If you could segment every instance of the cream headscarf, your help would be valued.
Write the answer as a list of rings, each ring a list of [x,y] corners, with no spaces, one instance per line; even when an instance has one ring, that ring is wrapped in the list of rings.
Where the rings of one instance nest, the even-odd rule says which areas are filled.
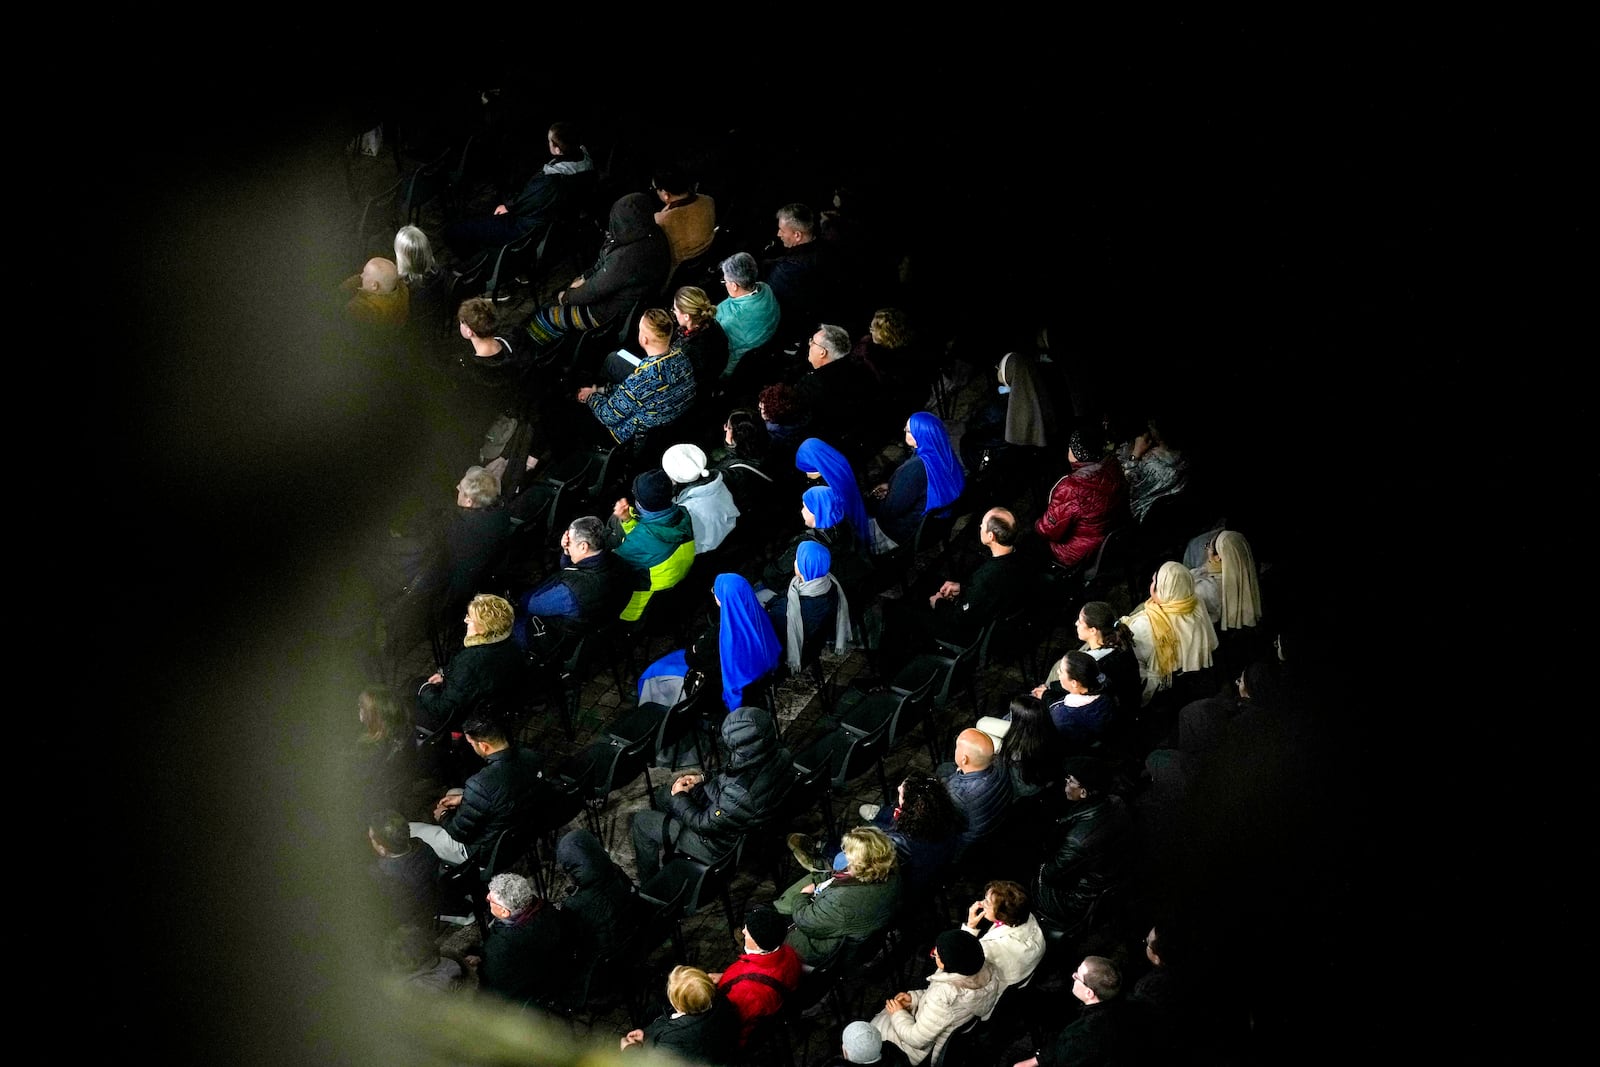
[[[1223,530],[1215,540],[1214,549],[1220,560],[1221,614],[1220,621],[1221,629],[1226,630],[1254,626],[1262,616],[1262,611],[1256,564],[1250,546],[1243,536],[1231,530]],[[1207,570],[1214,565],[1208,559]]]
[[[1144,613],[1149,620],[1153,647],[1152,672],[1159,676],[1162,687],[1170,685],[1173,672],[1178,668],[1180,660],[1179,641],[1174,622],[1175,618],[1203,610],[1197,597],[1192,573],[1181,562],[1169,561],[1162,564],[1156,575],[1154,594],[1134,614]]]

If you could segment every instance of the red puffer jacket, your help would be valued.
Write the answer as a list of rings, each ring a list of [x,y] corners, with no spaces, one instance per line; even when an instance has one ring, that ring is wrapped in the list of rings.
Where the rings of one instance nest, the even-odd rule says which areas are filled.
[[[1111,530],[1131,523],[1126,477],[1114,457],[1099,462],[1074,465],[1072,472],[1060,479],[1052,489],[1046,511],[1035,523],[1036,531],[1047,541],[1056,562],[1065,567],[1075,566],[1095,551]]]

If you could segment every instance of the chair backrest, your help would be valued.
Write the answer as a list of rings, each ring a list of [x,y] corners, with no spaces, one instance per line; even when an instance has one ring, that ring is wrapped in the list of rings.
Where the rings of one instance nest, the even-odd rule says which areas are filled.
[[[901,738],[927,719],[933,707],[934,687],[940,676],[935,671],[910,692],[903,695],[889,717],[888,744],[890,748],[897,746]]]
[[[659,753],[668,751],[686,737],[693,737],[697,756],[700,752],[698,734],[699,720],[708,698],[706,694],[713,691],[713,687],[703,682],[690,695],[682,698],[667,711],[655,733],[655,751]],[[720,691],[715,694],[720,700]]]
[[[947,540],[953,527],[959,499],[938,512],[926,512],[918,526],[913,545],[913,555],[918,556],[925,550],[937,545],[942,546]]]
[[[691,917],[723,892],[731,882],[735,874],[747,840],[747,835],[740,835],[732,846],[721,856],[709,865],[704,865],[697,879],[693,881],[693,889],[684,905],[683,917]]]
[[[358,254],[365,255],[367,235],[394,229],[397,201],[408,180],[403,175],[391,185],[365,199],[356,230],[356,239],[358,246]]]
[[[981,1024],[981,1019],[974,1017],[951,1033],[930,1061],[930,1067],[960,1067],[971,1060],[973,1052],[980,1048],[985,1036],[978,1032]]]
[[[603,773],[597,774],[592,795],[597,800],[603,801],[617,788],[632,781],[644,772],[654,754],[655,734],[647,734],[630,742],[612,741],[609,763],[603,764]]]
[[[870,767],[877,766],[882,774],[882,761],[888,748],[888,729],[893,718],[892,714],[866,735],[854,738],[832,781],[834,789],[841,790]]]

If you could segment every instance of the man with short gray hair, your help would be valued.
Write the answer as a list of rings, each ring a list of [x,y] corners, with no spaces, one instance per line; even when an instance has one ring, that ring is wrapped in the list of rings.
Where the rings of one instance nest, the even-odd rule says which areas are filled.
[[[539,897],[529,879],[516,873],[501,873],[490,880],[486,899],[491,917],[481,955],[469,954],[464,958],[470,970],[479,975],[481,989],[523,1006],[537,1004],[562,991],[570,980],[579,942],[572,918]]]
[[[796,383],[796,391],[809,405],[812,412],[812,433],[837,445],[830,435],[853,430],[859,425],[868,406],[874,403],[880,392],[875,378],[861,361],[851,356],[851,340],[847,330],[837,325],[823,324],[811,335],[806,358],[812,369]]]
[[[639,575],[605,548],[605,524],[596,516],[585,516],[575,519],[560,539],[562,553],[559,569],[517,603],[517,617],[511,637],[522,647],[542,657],[554,651],[566,637],[580,637],[617,618],[631,597]]]
[[[835,293],[838,270],[831,257],[832,246],[817,239],[818,228],[814,211],[804,203],[790,203],[777,211],[777,247],[762,263],[762,277],[775,293],[784,313],[783,337],[788,340],[821,319],[838,315],[840,311]]]

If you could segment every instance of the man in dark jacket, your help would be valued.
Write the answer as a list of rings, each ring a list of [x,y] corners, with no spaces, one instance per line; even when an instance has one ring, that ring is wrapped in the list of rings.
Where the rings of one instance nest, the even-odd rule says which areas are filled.
[[[958,855],[997,831],[1003,822],[1013,798],[1011,776],[1005,768],[994,763],[995,751],[993,741],[988,734],[974,728],[967,728],[958,735],[953,762],[939,765],[934,774],[943,780],[954,805],[964,816],[966,828],[960,836]],[[866,804],[859,808],[861,816],[886,830],[893,825],[893,809],[886,805]]]
[[[519,874],[505,873],[495,876],[489,883],[487,901],[491,917],[481,955],[469,954],[465,957],[468,967],[478,973],[481,991],[494,993],[514,1003],[527,1006],[563,991],[576,965],[577,943],[571,935],[571,919],[538,896],[529,880]]]
[[[637,572],[606,549],[606,526],[594,515],[576,518],[562,536],[560,568],[524,598],[512,636],[520,646],[542,655],[555,650],[566,637],[587,634],[605,622],[616,619],[633,594],[637,581]]]
[[[541,762],[536,753],[511,743],[503,726],[492,720],[476,718],[468,721],[463,728],[468,744],[487,764],[467,781],[462,789],[453,789],[440,800],[433,811],[437,825],[415,821],[409,824],[411,835],[424,841],[446,863],[453,866],[485,860],[503,830],[514,827],[537,826],[540,815],[549,798],[550,786],[541,776]]]
[[[1128,1062],[1132,1049],[1126,1035],[1121,1005],[1115,1001],[1120,991],[1120,975],[1112,960],[1098,956],[1084,957],[1073,975],[1072,993],[1084,1006],[1078,1018],[1033,1058],[1019,1063],[1015,1067],[1090,1067]]]
[[[537,345],[550,345],[570,329],[589,330],[606,324],[627,313],[637,302],[657,294],[667,279],[670,256],[666,237],[654,220],[655,198],[635,192],[619,198],[611,207],[607,238],[594,265],[557,294],[557,304],[540,310],[527,324],[528,334]]]
[[[814,212],[804,203],[790,203],[777,211],[777,239],[780,247],[761,260],[761,276],[777,297],[783,312],[783,337],[792,337],[812,324],[841,312],[837,296],[839,267],[835,260],[833,244],[818,240],[818,229]]]
[[[478,251],[506,244],[536,229],[576,214],[580,192],[585,185],[596,178],[593,162],[586,149],[577,143],[577,134],[565,123],[557,123],[548,128],[547,143],[552,158],[530,177],[518,194],[497,206],[489,217],[460,220],[445,227],[444,239],[458,258],[464,261]]]
[[[881,394],[881,389],[865,364],[851,356],[852,342],[847,331],[838,325],[823,324],[811,335],[807,351],[807,361],[812,369],[800,378],[794,388],[812,412],[812,433],[819,436],[853,439],[859,431],[864,413]]]
[[[1121,798],[1107,791],[1108,776],[1098,760],[1085,757],[1066,761],[1065,793],[1069,804],[1067,813],[1056,820],[1057,842],[1052,855],[1040,867],[1034,897],[1036,916],[1042,926],[1070,932],[1083,918],[1094,901],[1105,890],[1116,885],[1128,875],[1133,844],[1132,819]]]
[[[721,738],[730,755],[721,774],[709,780],[698,774],[684,774],[657,792],[657,809],[633,814],[630,828],[641,886],[660,872],[663,846],[710,864],[725,854],[743,834],[759,829],[778,812],[794,780],[792,755],[778,743],[772,717],[765,709],[745,706],[734,711],[723,721]]]

